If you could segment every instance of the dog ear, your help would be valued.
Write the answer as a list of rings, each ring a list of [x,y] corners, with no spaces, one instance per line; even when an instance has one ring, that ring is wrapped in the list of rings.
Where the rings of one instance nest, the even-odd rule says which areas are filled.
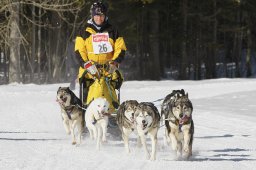
[[[115,109],[118,109],[119,105],[116,101],[112,101],[112,104]]]
[[[174,104],[176,101],[177,103],[177,101],[180,97],[180,95],[177,95],[174,99],[172,103]]]
[[[188,98],[188,94],[187,92],[185,96]]]
[[[68,86],[66,90],[67,90],[67,92],[73,93],[72,92]]]
[[[185,93],[184,89],[181,89],[181,94],[184,95],[185,95]]]
[[[61,88],[60,86],[57,91],[57,94],[58,92]]]
[[[173,90],[171,94],[169,95],[174,96],[177,92],[177,90]]]
[[[119,107],[116,113],[117,115],[116,119],[118,124],[122,124],[122,120],[124,119],[122,119],[124,115],[123,116],[125,109],[126,101],[122,103]]]
[[[119,107],[122,111],[123,112],[127,106],[125,105],[127,105],[127,101],[126,101],[122,103]]]

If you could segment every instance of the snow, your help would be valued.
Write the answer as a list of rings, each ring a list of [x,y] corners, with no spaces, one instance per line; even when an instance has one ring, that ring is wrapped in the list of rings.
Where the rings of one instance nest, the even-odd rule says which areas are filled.
[[[160,128],[158,136],[158,144],[156,161],[150,161],[145,159],[143,148],[136,148],[136,136],[132,135],[130,139],[131,150],[131,154],[126,154],[122,141],[108,135],[109,141],[103,145],[102,150],[97,151],[95,142],[89,139],[88,134],[84,137],[82,143],[79,147],[71,145],[71,137],[66,135],[61,120],[60,109],[56,101],[56,92],[59,86],[68,86],[68,84],[49,84],[51,85],[19,84],[1,85],[0,88],[0,163],[0,169],[78,169],[93,170],[97,169],[102,170],[139,170],[143,169],[156,170],[170,169],[174,170],[187,169],[204,169],[211,170],[230,169],[234,170],[247,169],[255,169],[256,163],[256,99],[256,79],[213,79],[215,80],[193,81],[128,81],[123,84],[121,91],[121,101],[131,99],[135,99],[139,101],[153,101],[163,98],[173,90],[183,88],[188,93],[194,107],[193,118],[195,125],[195,131],[193,147],[193,155],[190,161],[176,161],[174,153],[169,146],[164,145],[163,135],[164,127]],[[160,109],[161,101],[154,104]],[[78,94],[78,84],[75,93]]]

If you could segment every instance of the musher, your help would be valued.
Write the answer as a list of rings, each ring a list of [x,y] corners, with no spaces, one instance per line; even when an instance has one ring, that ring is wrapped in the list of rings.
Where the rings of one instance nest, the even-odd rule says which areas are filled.
[[[99,92],[102,90],[94,88],[100,88],[97,86],[108,86],[104,87],[110,94],[107,100],[111,103],[117,102],[113,94],[111,94],[116,89],[120,89],[123,81],[123,77],[118,69],[119,65],[123,60],[125,55],[126,47],[123,37],[119,35],[118,30],[108,22],[107,7],[104,3],[99,1],[92,4],[90,9],[91,19],[88,20],[86,26],[82,28],[76,38],[75,45],[75,51],[77,59],[80,61],[79,77],[80,89],[80,98],[84,104],[88,104],[92,100],[96,93],[101,93],[104,97],[106,92]],[[108,79],[106,83],[104,84],[105,79],[100,79],[100,77],[104,76],[107,75]],[[99,81],[100,85],[92,85],[96,80]],[[95,95],[99,97],[99,94]]]

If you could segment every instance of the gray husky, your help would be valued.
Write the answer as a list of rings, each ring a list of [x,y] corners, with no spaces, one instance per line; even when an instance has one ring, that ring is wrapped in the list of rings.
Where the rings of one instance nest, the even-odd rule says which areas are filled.
[[[130,133],[136,129],[136,126],[134,114],[135,114],[137,107],[140,104],[135,100],[127,100],[120,105],[118,110],[117,113],[117,118],[116,116],[117,123],[121,131],[122,137],[123,138],[126,151],[128,153],[130,152],[129,143],[129,141],[128,143]]]
[[[194,124],[192,119],[192,115],[193,107],[191,102],[188,97],[188,93],[185,94],[184,90],[183,89],[181,90],[177,90],[173,91],[169,97],[169,98],[168,102],[164,103],[165,107],[162,106],[161,113],[165,118],[166,134],[168,139],[171,141],[173,150],[175,150],[177,154],[177,157],[183,156],[181,157],[188,159],[192,154],[192,146],[194,130]]]
[[[122,135],[124,142],[126,150],[129,154],[130,151],[128,141],[130,133],[135,130],[138,134],[138,142],[141,142],[145,151],[147,159],[154,160],[156,159],[156,151],[157,137],[157,133],[159,128],[160,120],[160,115],[157,109],[154,105],[153,103],[146,102],[138,103],[137,101],[131,100],[133,101],[128,101],[124,102],[120,105],[119,109],[117,112],[117,123],[122,132]],[[146,136],[148,133],[150,137],[152,142],[152,148],[151,155],[149,152],[147,148],[146,141]]]
[[[70,133],[72,136],[72,143],[73,145],[77,144],[74,130],[76,126],[78,130],[78,144],[82,143],[81,142],[81,135],[83,131],[85,122],[84,119],[84,112],[82,108],[82,104],[81,100],[77,97],[75,95],[68,87],[59,87],[58,91],[57,92],[57,101],[59,104],[61,108],[61,117],[62,115],[63,124],[67,134],[69,135]]]

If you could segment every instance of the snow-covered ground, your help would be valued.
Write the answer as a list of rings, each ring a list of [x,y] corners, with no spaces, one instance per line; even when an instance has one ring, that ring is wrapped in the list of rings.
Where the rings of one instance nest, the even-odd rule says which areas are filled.
[[[55,169],[112,170],[133,170],[148,169],[152,170],[179,169],[205,169],[209,170],[234,169],[256,170],[256,79],[215,79],[217,80],[193,81],[132,81],[124,83],[121,90],[121,101],[129,99],[135,99],[141,101],[152,101],[163,98],[173,90],[183,88],[188,93],[194,107],[193,117],[195,125],[195,131],[193,149],[193,158],[189,161],[176,161],[173,152],[169,146],[165,146],[163,140],[163,133],[164,127],[160,127],[158,138],[157,160],[152,162],[145,159],[143,149],[136,147],[136,142],[134,134],[130,140],[131,148],[131,154],[127,155],[125,152],[122,141],[110,136],[108,143],[104,144],[101,151],[96,151],[96,144],[86,136],[83,139],[83,143],[78,147],[71,145],[71,137],[66,135],[61,121],[60,109],[56,101],[56,92],[59,86],[68,86],[68,84],[36,85],[32,84],[24,85],[16,84],[4,85],[0,86],[0,169],[6,170],[9,169]],[[157,107],[160,108],[161,102],[156,102]]]

